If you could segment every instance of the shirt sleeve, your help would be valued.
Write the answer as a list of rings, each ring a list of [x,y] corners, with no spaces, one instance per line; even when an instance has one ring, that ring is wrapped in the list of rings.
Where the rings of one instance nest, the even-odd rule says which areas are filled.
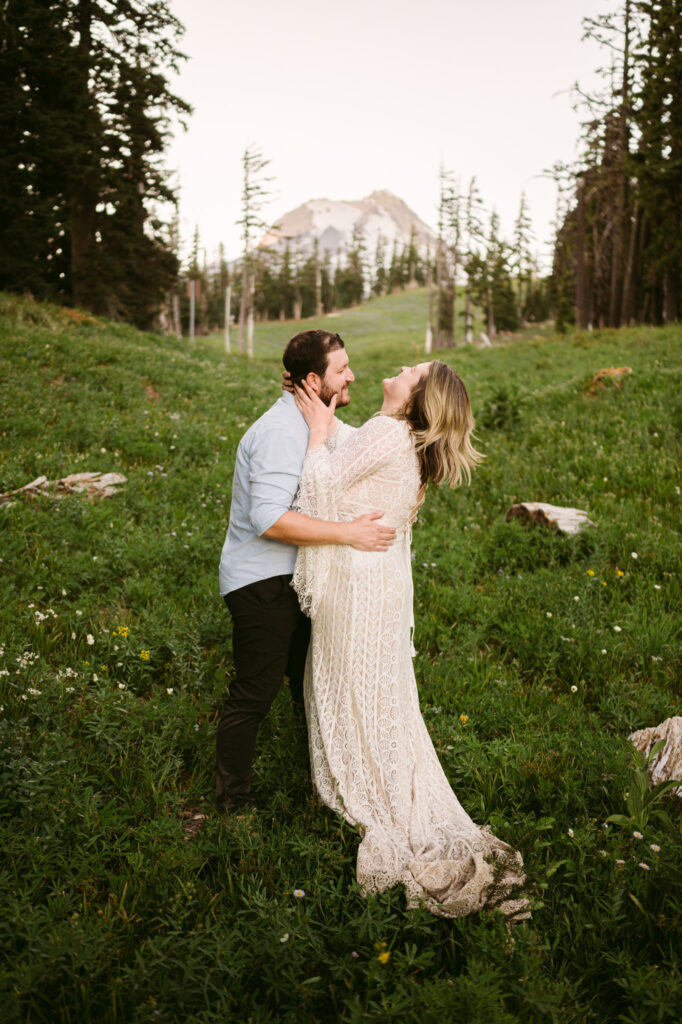
[[[303,453],[300,449],[300,440],[270,428],[267,432],[255,438],[252,450],[249,467],[250,497],[250,521],[257,534],[261,537],[285,513],[290,510],[297,491],[302,464]]]

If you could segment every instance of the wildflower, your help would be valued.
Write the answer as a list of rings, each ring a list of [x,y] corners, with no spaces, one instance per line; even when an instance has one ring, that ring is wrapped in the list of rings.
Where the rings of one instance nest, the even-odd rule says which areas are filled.
[[[618,633],[622,631],[620,626],[618,625],[614,625],[613,630]]]
[[[587,571],[587,575],[591,577],[594,577],[595,573],[595,571],[590,569],[588,570]]]
[[[632,552],[631,555],[631,556],[635,561],[638,557],[638,553],[636,552]]]
[[[551,612],[547,611],[549,612],[546,612],[546,617],[550,619],[553,617]]]
[[[601,585],[605,587],[607,586],[607,585],[606,581],[601,581]]]
[[[625,574],[624,573],[622,570],[618,569],[617,571],[616,569],[616,576],[620,578],[624,577]]]
[[[93,673],[93,677],[92,678],[94,682],[99,682],[97,674]]]
[[[294,889],[292,894],[295,898],[300,899],[304,899],[306,894],[305,890],[297,888],[298,889]]]
[[[357,951],[352,951],[350,955],[351,955],[351,958],[356,959],[360,958],[359,957],[359,953],[358,955]]]
[[[461,714],[460,717],[460,721],[462,725],[466,724],[468,720],[468,716],[465,714]]]
[[[92,634],[88,634],[86,638],[87,642],[87,644],[91,646],[94,645],[95,641],[94,637]]]
[[[71,637],[74,641],[76,638],[76,633],[74,632],[72,632]]]
[[[660,590],[661,588],[661,586],[657,584],[654,584],[653,587],[656,590]]]
[[[603,822],[602,825],[602,827],[604,831],[608,831],[609,827],[609,826],[608,822]]]
[[[174,688],[172,687],[168,687],[166,690],[166,691],[168,695],[172,695],[174,692]]]
[[[576,603],[580,601],[580,597],[576,595],[575,595],[573,599]]]
[[[575,684],[571,686],[570,689],[572,693],[576,693],[578,689],[577,684],[576,686]]]
[[[279,941],[282,943],[286,943],[288,941],[289,937],[289,933],[285,933],[285,934],[281,936]]]
[[[615,861],[616,865],[619,866],[623,866],[625,862],[623,859],[618,859],[618,857]]]
[[[652,843],[651,845],[650,843],[650,848],[652,851],[656,853],[660,852],[660,847],[657,843]]]
[[[643,834],[637,830],[636,830],[634,831],[633,832],[633,837],[639,840],[643,838]]]
[[[150,657],[150,650],[148,649],[144,649],[140,651],[140,658],[144,661],[148,661]]]
[[[608,856],[607,851],[602,849],[598,851],[600,856],[605,857],[607,857]]]
[[[118,689],[120,690],[124,690],[125,688],[125,684],[123,683],[119,683],[118,685]]]
[[[387,949],[377,955],[377,959],[380,963],[385,964],[390,960],[391,953]]]
[[[567,833],[570,838],[573,838],[574,836],[574,830],[571,828],[569,828]]]
[[[602,655],[606,655],[607,654],[607,650],[605,649],[601,649],[601,653]]]
[[[79,617],[82,616],[82,611],[78,610],[77,609],[75,615]]]
[[[645,871],[649,871],[650,870],[649,865],[644,862],[639,862],[638,866],[643,870]]]

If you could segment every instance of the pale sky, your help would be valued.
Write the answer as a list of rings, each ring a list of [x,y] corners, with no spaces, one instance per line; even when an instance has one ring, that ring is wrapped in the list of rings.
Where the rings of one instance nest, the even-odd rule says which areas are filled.
[[[590,42],[582,42],[581,18],[612,10],[615,0],[297,0],[171,0],[170,8],[187,29],[180,48],[189,55],[173,88],[195,108],[186,133],[178,134],[168,153],[167,166],[177,171],[181,187],[181,228],[186,248],[197,223],[210,260],[222,240],[229,260],[238,257],[242,153],[253,142],[269,160],[276,194],[264,213],[270,223],[310,198],[359,199],[380,188],[398,194],[427,224],[435,227],[439,164],[455,172],[464,186],[474,174],[486,206],[500,213],[503,234],[510,238],[522,191],[526,192],[540,256],[547,260],[555,202],[555,185],[538,176],[555,162],[575,159],[580,117],[573,109],[569,89],[577,81],[588,90],[596,84],[595,68],[608,58]]]

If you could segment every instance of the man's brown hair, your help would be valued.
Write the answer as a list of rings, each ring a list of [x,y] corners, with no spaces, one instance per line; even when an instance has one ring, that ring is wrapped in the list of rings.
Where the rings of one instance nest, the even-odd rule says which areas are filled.
[[[311,371],[323,379],[327,368],[329,353],[337,349],[345,348],[344,341],[339,335],[322,330],[309,330],[300,333],[291,338],[284,351],[283,358],[284,367],[289,373],[294,384],[300,385],[303,380]]]

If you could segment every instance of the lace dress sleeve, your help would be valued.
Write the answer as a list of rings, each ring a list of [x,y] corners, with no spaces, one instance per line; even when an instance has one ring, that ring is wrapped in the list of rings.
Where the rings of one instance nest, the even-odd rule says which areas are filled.
[[[352,484],[389,464],[404,444],[403,430],[398,421],[386,416],[377,416],[356,430],[346,428],[338,439],[332,451],[325,445],[309,450],[305,458],[293,509],[316,519],[337,521],[340,498]],[[292,583],[303,611],[310,617],[314,618],[324,591],[334,552],[334,545],[299,546]]]

